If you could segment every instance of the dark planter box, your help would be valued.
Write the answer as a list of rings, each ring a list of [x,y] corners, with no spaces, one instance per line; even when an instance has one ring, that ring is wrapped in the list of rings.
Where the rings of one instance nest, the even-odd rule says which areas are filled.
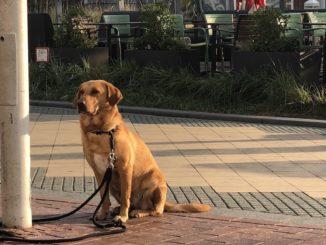
[[[72,63],[76,63],[81,64],[83,59],[87,59],[93,67],[94,66],[107,65],[108,63],[108,48],[106,47],[96,47],[92,48],[51,48],[51,57],[55,57],[63,62]]]
[[[321,51],[316,49],[317,50],[313,50],[301,53],[297,52],[260,52],[238,51],[233,50],[231,59],[232,67],[233,71],[237,72],[245,70],[247,72],[252,74],[256,73],[260,69],[265,66],[272,66],[280,67],[290,72],[300,81],[305,81],[318,82],[319,80],[320,69],[321,61]]]
[[[200,50],[182,50],[178,51],[174,50],[126,50],[123,57],[127,60],[134,60],[138,64],[142,66],[152,64],[174,69],[187,68],[195,73],[200,73]]]

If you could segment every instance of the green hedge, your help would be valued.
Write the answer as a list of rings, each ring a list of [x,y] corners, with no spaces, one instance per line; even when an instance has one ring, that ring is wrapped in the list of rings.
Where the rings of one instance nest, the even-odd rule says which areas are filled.
[[[324,117],[324,106],[326,102],[325,90],[315,85],[298,84],[294,78],[284,71],[270,69],[261,71],[257,74],[251,75],[244,72],[237,74],[230,73],[218,74],[214,77],[206,76],[196,76],[185,70],[175,71],[153,66],[139,67],[132,63],[124,63],[122,67],[118,65],[92,68],[85,60],[83,67],[75,64],[62,64],[56,60],[46,64],[30,64],[30,97],[34,99],[55,100],[72,100],[81,82],[93,79],[103,79],[113,83],[121,90],[124,96],[123,104],[127,105],[189,110],[217,112],[277,115],[284,115],[318,117]]]

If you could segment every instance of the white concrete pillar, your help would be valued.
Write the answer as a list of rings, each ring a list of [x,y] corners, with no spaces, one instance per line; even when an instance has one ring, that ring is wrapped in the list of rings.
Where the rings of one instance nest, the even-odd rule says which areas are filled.
[[[0,150],[1,176],[1,196],[2,216],[3,224],[7,227],[27,228],[32,226],[31,203],[30,172],[30,147],[29,124],[29,91],[28,82],[29,78],[28,67],[28,43],[27,20],[27,0],[12,1],[4,0],[0,0],[0,89],[1,93],[0,100]]]

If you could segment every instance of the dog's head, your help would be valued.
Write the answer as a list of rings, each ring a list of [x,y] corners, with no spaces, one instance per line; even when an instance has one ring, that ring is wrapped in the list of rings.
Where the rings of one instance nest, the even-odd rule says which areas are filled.
[[[112,84],[102,80],[90,80],[92,81],[85,82],[81,84],[77,93],[74,100],[74,106],[78,108],[78,112],[91,115],[95,115],[102,109],[110,107],[113,107],[119,103],[123,97],[119,89],[112,85]]]

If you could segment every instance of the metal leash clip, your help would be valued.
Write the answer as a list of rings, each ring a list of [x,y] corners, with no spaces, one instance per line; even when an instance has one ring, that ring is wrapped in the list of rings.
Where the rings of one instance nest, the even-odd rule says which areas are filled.
[[[116,155],[112,150],[109,154],[108,158],[109,162],[109,168],[114,169],[114,163],[117,159]]]

